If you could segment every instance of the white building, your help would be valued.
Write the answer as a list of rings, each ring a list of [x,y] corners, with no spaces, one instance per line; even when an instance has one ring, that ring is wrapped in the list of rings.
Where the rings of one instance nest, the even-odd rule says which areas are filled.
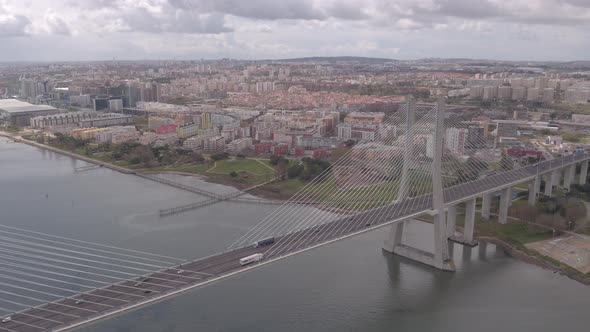
[[[565,102],[573,104],[586,104],[590,103],[590,81],[580,82],[582,83],[575,84],[568,88],[565,92]]]
[[[232,141],[228,145],[228,151],[231,153],[239,153],[244,151],[248,149],[252,146],[252,139],[250,138],[243,138]]]
[[[178,137],[181,138],[185,138],[197,135],[199,130],[200,129],[198,125],[194,123],[192,123],[188,124],[182,125],[176,128],[176,132]]]
[[[109,107],[109,111],[119,112],[123,110],[123,103],[122,99],[110,99],[108,109]]]
[[[170,146],[176,145],[178,142],[178,137],[175,133],[171,133],[169,134],[157,135],[155,140],[152,145],[155,147]]]
[[[445,144],[447,149],[449,149],[452,153],[461,154],[465,154],[465,145],[467,138],[467,134],[468,130],[463,128],[448,128],[446,131],[446,135]]]
[[[195,150],[199,150],[203,149],[203,146],[206,139],[203,137],[198,136],[194,136],[187,139],[183,142],[183,147],[186,148]]]
[[[204,150],[207,152],[215,153],[216,152],[222,152],[224,149],[225,144],[225,140],[223,136],[214,136],[216,137],[211,137],[205,140],[204,143]]]

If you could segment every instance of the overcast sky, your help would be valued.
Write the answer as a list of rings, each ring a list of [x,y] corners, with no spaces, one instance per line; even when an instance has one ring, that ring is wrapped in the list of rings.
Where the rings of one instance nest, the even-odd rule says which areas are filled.
[[[0,61],[40,60],[169,59],[212,59],[225,57],[251,59],[349,55],[406,59],[430,57],[458,57],[515,60],[590,60],[590,0],[0,0]]]

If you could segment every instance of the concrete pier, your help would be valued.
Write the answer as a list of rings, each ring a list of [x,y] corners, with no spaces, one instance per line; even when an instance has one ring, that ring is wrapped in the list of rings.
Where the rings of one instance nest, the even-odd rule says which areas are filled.
[[[455,205],[450,205],[452,206],[448,206],[447,215],[447,233],[449,237],[453,237],[455,235],[456,225],[457,206]]]
[[[565,168],[564,171],[563,187],[565,190],[569,190],[574,179],[575,175],[575,165],[572,165]]]
[[[583,161],[580,166],[581,166],[578,182],[580,185],[584,185],[586,182],[587,175],[588,169],[588,161]]]
[[[463,236],[456,236],[453,234],[449,239],[454,242],[460,243],[472,247],[477,245],[477,241],[474,241],[475,215],[476,200],[475,198],[469,200],[465,202],[465,214]]]
[[[382,249],[390,253],[395,253],[395,248],[401,244],[404,227],[405,220],[395,224],[391,226],[389,237],[384,243]]]
[[[543,175],[544,181],[545,182],[544,193],[545,196],[550,197],[552,196],[553,182],[553,172],[551,172]]]
[[[509,202],[511,199],[510,195],[511,193],[511,188],[509,187],[507,188],[506,188],[501,191],[500,202],[499,210],[498,215],[498,222],[501,224],[506,224],[507,222],[508,210],[509,206]]]
[[[528,198],[528,205],[531,206],[535,206],[537,196],[540,189],[540,176],[536,176],[534,180],[530,182],[529,181],[528,188],[529,193]]]
[[[444,100],[442,99],[437,102],[436,109],[436,120],[434,143],[435,141],[432,171],[432,204],[431,209],[428,213],[432,215],[434,234],[433,238],[434,246],[434,253],[428,253],[401,243],[401,238],[403,231],[403,227],[394,226],[391,231],[389,240],[384,244],[384,250],[445,271],[454,271],[455,267],[448,250],[448,231],[447,220],[444,205],[444,194],[442,182],[442,160],[443,142],[445,133],[444,128],[444,119],[445,107]],[[401,198],[405,194],[403,191],[406,186],[401,187]],[[408,104],[408,111],[412,108],[411,100]],[[411,119],[411,114],[407,117]],[[409,127],[407,131],[412,131]]]
[[[397,223],[391,226],[389,237],[384,243],[382,247],[383,250],[389,253],[401,256],[414,261],[446,271],[454,271],[455,269],[454,264],[448,260],[443,261],[442,264],[438,264],[434,253],[430,253],[410,246],[402,243],[402,238],[404,230],[405,221],[411,220],[409,219]],[[436,230],[435,235],[436,237]]]

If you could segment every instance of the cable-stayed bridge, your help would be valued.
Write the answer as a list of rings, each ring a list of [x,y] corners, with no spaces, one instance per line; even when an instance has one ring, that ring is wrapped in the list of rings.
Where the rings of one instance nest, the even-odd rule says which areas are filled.
[[[512,185],[529,182],[529,204],[534,205],[542,181],[546,182],[544,194],[551,197],[554,185],[568,189],[576,178],[576,171],[579,166],[578,183],[586,183],[589,156],[586,152],[534,163],[515,163],[500,157],[484,133],[459,114],[446,114],[443,101],[434,106],[420,106],[411,101],[380,125],[377,131],[370,131],[328,168],[272,213],[221,253],[191,261],[102,245],[0,225],[0,313],[4,321],[0,326],[0,331],[63,331],[151,303],[318,247],[387,225],[392,225],[390,236],[383,249],[444,270],[452,271],[455,267],[449,256],[447,243],[449,238],[468,244],[473,244],[476,199],[481,199],[483,219],[489,219],[493,194],[500,192],[499,223],[506,223]],[[434,228],[434,253],[423,252],[401,243],[404,221],[426,213],[432,217]],[[455,238],[456,207],[465,203],[465,225],[462,237]],[[245,265],[240,264],[240,259],[254,254],[264,254],[264,259]],[[252,243],[269,239],[267,245],[254,247]]]

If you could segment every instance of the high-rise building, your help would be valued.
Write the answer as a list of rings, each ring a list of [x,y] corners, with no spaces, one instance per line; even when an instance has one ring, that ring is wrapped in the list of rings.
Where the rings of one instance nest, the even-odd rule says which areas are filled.
[[[275,91],[275,83],[273,82],[257,82],[256,85],[256,92],[258,93],[262,93],[271,92]]]
[[[517,86],[512,88],[512,100],[525,100],[527,95],[527,87]]]
[[[554,96],[555,92],[553,88],[546,88],[542,90],[542,101],[545,103],[553,103],[554,101]]]
[[[586,104],[590,103],[590,81],[585,81],[571,86],[566,90],[565,95],[565,102],[573,104]]]
[[[510,100],[512,97],[512,87],[508,86],[500,86],[498,89],[498,98],[502,100]]]
[[[207,152],[220,152],[224,150],[225,142],[225,140],[223,136],[214,136],[216,137],[211,137],[204,141],[204,150]]]
[[[202,129],[208,129],[212,127],[211,114],[212,113],[205,112],[201,114],[201,118],[200,127]]]
[[[478,86],[473,86],[470,88],[469,97],[473,99],[475,99],[482,98],[484,94],[484,87],[480,85],[476,85]]]
[[[90,95],[88,94],[84,94],[82,95],[74,95],[70,96],[70,103],[77,106],[84,107],[91,107],[92,105],[92,99]]]
[[[527,100],[530,101],[535,101],[539,100],[540,90],[539,88],[531,88],[527,89]]]
[[[549,79],[545,77],[542,77],[535,80],[535,88],[542,90],[548,87],[548,85]]]
[[[498,95],[498,86],[484,86],[483,91],[483,99],[486,100],[496,99]]]
[[[94,111],[104,111],[109,109],[109,98],[105,96],[100,97],[96,96],[92,101],[93,101],[93,107]]]
[[[187,124],[179,126],[176,129],[177,136],[180,138],[186,138],[192,136],[197,135],[199,129],[198,125],[197,125],[193,123],[189,123],[191,124]]]
[[[465,154],[465,147],[467,139],[467,129],[461,128],[448,128],[446,131],[446,137],[445,142],[446,148],[450,150],[452,153],[461,154]]]
[[[123,110],[123,100],[121,99],[110,99],[108,102],[108,107],[109,111],[114,112],[119,112]]]
[[[20,88],[20,96],[24,98],[33,98],[48,92],[48,81],[38,81],[31,79],[22,79],[20,82],[21,87]]]
[[[140,94],[140,89],[134,85],[130,85],[124,89],[123,98],[124,107],[126,107],[135,108],[137,105],[137,101],[141,101]]]

